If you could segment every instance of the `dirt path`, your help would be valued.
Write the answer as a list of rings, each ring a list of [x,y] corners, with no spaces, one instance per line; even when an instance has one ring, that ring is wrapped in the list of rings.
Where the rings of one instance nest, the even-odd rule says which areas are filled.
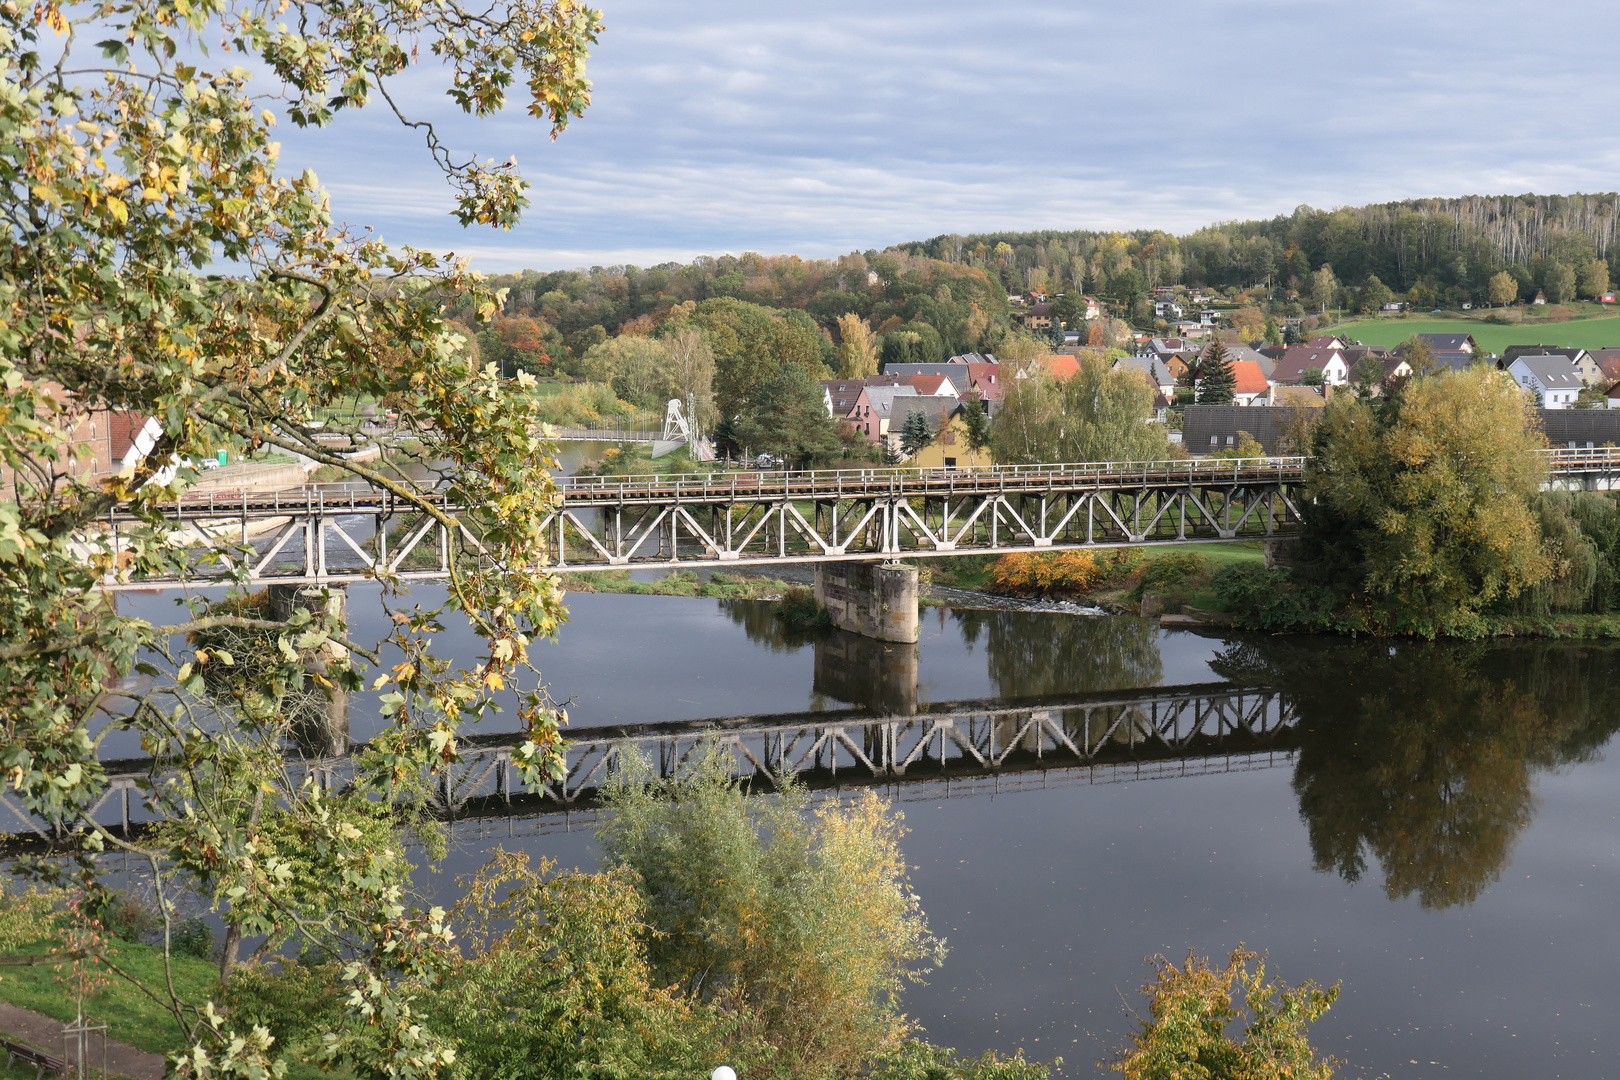
[[[63,1052],[62,1023],[42,1014],[6,1003],[0,1003],[0,1032],[59,1058]],[[163,1080],[166,1071],[164,1057],[109,1039],[106,1044],[106,1058],[109,1075],[115,1074],[140,1080]]]

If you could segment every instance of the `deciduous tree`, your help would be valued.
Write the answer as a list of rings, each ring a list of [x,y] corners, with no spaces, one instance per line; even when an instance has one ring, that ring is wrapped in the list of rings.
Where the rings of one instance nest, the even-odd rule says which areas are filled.
[[[842,378],[861,379],[875,376],[878,370],[877,349],[870,327],[865,320],[852,313],[847,313],[836,320],[842,339],[838,348],[839,364],[838,376]]]
[[[1412,379],[1392,406],[1380,412],[1348,394],[1333,397],[1314,431],[1314,449],[1307,473],[1306,545],[1315,575],[1378,605],[1368,620],[1388,629],[1425,635],[1480,633],[1482,612],[1501,599],[1510,599],[1547,575],[1551,568],[1530,505],[1547,473],[1537,450],[1546,446],[1522,393],[1505,374],[1483,366],[1454,374]]]
[[[12,793],[46,821],[54,856],[23,867],[49,877],[72,869],[89,902],[106,899],[96,852],[117,851],[155,872],[164,920],[174,923],[173,887],[192,887],[214,904],[229,928],[277,947],[292,935],[349,957],[342,1015],[326,1033],[323,1052],[364,1076],[432,1076],[450,1061],[446,1046],[414,1022],[403,980],[435,971],[451,934],[441,911],[413,909],[403,889],[410,869],[399,827],[418,827],[431,853],[438,841],[423,813],[426,771],[456,760],[461,723],[489,712],[503,689],[521,738],[514,759],[529,782],[559,773],[557,718],[528,663],[528,644],[553,632],[565,616],[540,531],[556,500],[528,373],[506,383],[495,365],[478,365],[446,306],[481,324],[499,313],[502,299],[466,268],[341,227],[314,173],[280,175],[273,109],[306,128],[381,98],[422,49],[451,67],[449,97],[473,116],[500,112],[513,81],[525,86],[528,110],[558,133],[590,100],[583,64],[601,23],[593,8],[559,0],[303,6],[282,25],[280,8],[219,0],[176,6],[144,0],[0,6],[0,192],[9,229],[0,249],[0,446],[8,481],[0,502],[0,755]],[[396,606],[403,582],[379,565],[393,665],[368,680],[382,724],[343,792],[286,783],[281,748],[293,731],[287,698],[362,691],[362,671],[383,654],[354,636],[340,606],[321,596],[286,617],[250,609],[249,552],[223,538],[210,550],[181,549],[165,511],[198,477],[193,461],[259,449],[300,455],[392,494],[400,513],[475,535],[487,559],[452,558],[446,607]],[[176,1067],[189,1076],[267,1076],[278,1049],[160,979],[145,989],[168,1008],[194,1047]],[[416,125],[456,191],[455,215],[463,224],[514,225],[527,199],[516,168],[454,157],[431,125]],[[90,811],[109,791],[98,749],[119,731],[159,762],[137,793],[170,821],[139,835],[101,829]],[[312,436],[316,419],[362,448],[373,438],[354,414],[360,397],[381,403],[440,471],[422,483],[351,458]],[[117,476],[87,476],[73,430],[87,414],[153,418],[162,428],[152,452]],[[103,586],[177,577],[191,584],[176,622],[157,626],[120,610]],[[465,620],[480,657],[457,670],[429,650],[448,622]],[[228,630],[261,654],[220,682],[238,658],[198,636]],[[456,523],[431,496],[440,478],[468,512]],[[227,599],[210,604],[195,582],[218,573],[229,583]],[[124,695],[135,673],[149,681],[133,698]],[[122,505],[116,538],[101,522]]]
[[[1488,298],[1490,303],[1497,306],[1510,304],[1517,300],[1519,295],[1519,284],[1512,274],[1504,271],[1495,274],[1490,278],[1488,286]]]

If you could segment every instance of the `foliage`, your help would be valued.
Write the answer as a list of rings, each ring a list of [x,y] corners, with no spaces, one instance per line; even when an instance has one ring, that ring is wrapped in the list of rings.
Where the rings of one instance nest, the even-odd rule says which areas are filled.
[[[900,428],[900,445],[905,454],[913,455],[933,442],[936,435],[928,414],[920,408],[908,409]],[[906,399],[897,399],[897,403]]]
[[[776,1048],[778,1069],[793,1075],[843,1075],[901,1046],[911,1025],[898,1010],[899,991],[943,958],[944,944],[930,934],[918,900],[907,884],[899,816],[873,793],[864,792],[847,805],[831,803],[809,815],[804,791],[786,775],[776,778],[776,796],[751,799],[730,776],[729,764],[712,751],[683,775],[661,786],[649,780],[645,762],[616,774],[605,796],[614,813],[598,830],[606,867],[634,872],[647,922],[661,932],[648,942],[654,983],[674,983],[704,1001],[723,1003],[740,1017],[743,1028]]]
[[[1392,298],[1391,290],[1375,275],[1369,275],[1358,291],[1358,309],[1364,313],[1378,313]]]
[[[1091,553],[1080,551],[1022,552],[1003,555],[992,565],[991,586],[995,591],[1021,595],[1033,594],[1044,595],[1088,592],[1100,579],[1103,573]]]
[[[1279,633],[1317,632],[1337,628],[1336,613],[1340,605],[1337,595],[1326,587],[1296,584],[1288,571],[1252,565],[1234,565],[1221,568],[1215,573],[1212,585],[1224,611],[1232,616],[1237,626]]]
[[[839,317],[836,322],[840,335],[838,377],[852,379],[870,378],[877,374],[878,367],[877,346],[868,323],[852,312]]]
[[[1504,271],[1492,275],[1488,284],[1488,299],[1491,304],[1500,306],[1510,304],[1517,300],[1519,290],[1518,283],[1514,277]]]
[[[964,401],[961,414],[965,431],[965,439],[971,455],[975,457],[991,445],[991,426],[987,408],[977,392],[973,390]]]
[[[464,927],[461,955],[432,986],[423,986],[423,1019],[457,1047],[453,1075],[475,1080],[490,1078],[674,1078],[705,1074],[722,1060],[735,1036],[735,1021],[710,1008],[692,1005],[673,992],[653,987],[645,942],[655,933],[645,922],[646,907],[630,870],[552,875],[548,860],[532,868],[526,855],[500,850],[469,882],[454,915]],[[745,1039],[736,1050],[751,1060],[765,1056]]]
[[[976,1058],[963,1059],[952,1049],[933,1046],[917,1040],[907,1041],[899,1051],[879,1057],[867,1075],[870,1080],[1046,1080],[1051,1068],[1062,1064],[1062,1058],[1057,1058],[1049,1065],[1026,1061],[1021,1050],[1010,1057],[1004,1057],[993,1051],[988,1051]]]
[[[654,338],[621,336],[594,345],[584,354],[580,366],[582,373],[588,381],[612,387],[614,394],[643,410],[662,412],[666,401],[679,393],[672,371],[669,350],[664,342]]]
[[[1278,979],[1268,980],[1267,960],[1240,947],[1230,954],[1226,967],[1218,969],[1190,953],[1182,968],[1161,956],[1154,957],[1155,981],[1141,988],[1149,1000],[1151,1020],[1144,1019],[1131,1044],[1109,1067],[1133,1080],[1330,1080],[1336,1063],[1332,1058],[1317,1060],[1304,1028],[1324,1014],[1338,997],[1338,985],[1323,990],[1310,980],[1292,988]],[[1226,1031],[1230,1023],[1242,1024],[1242,1039],[1233,1039]]]
[[[1376,412],[1367,402],[1345,395],[1335,396],[1314,429],[1314,454],[1306,475],[1305,560],[1321,583],[1334,585],[1347,596],[1364,596],[1387,611],[1388,629],[1425,635],[1483,633],[1482,613],[1495,602],[1511,599],[1549,573],[1549,562],[1530,508],[1547,468],[1535,451],[1544,444],[1520,393],[1502,373],[1481,369],[1411,380],[1390,406]]]
[[[1005,379],[1005,396],[990,433],[996,461],[1005,464],[1060,462],[1165,460],[1176,456],[1163,425],[1147,423],[1152,414],[1153,391],[1137,372],[1112,369],[1108,360],[1094,355],[1081,356],[1078,372],[1060,383],[1040,365],[1031,366],[1021,377]]]
[[[1197,403],[1201,405],[1228,405],[1233,403],[1236,378],[1227,358],[1227,351],[1222,341],[1216,340],[1210,346],[1207,353],[1198,364]]]
[[[455,756],[460,725],[494,709],[496,693],[516,689],[520,769],[530,783],[559,770],[557,717],[527,659],[531,641],[552,634],[564,616],[555,579],[541,566],[542,526],[556,499],[528,371],[507,382],[447,317],[452,303],[476,324],[498,315],[502,299],[475,273],[338,226],[314,173],[278,178],[273,105],[306,128],[366,104],[424,48],[451,67],[449,97],[474,116],[500,112],[514,79],[555,134],[589,102],[583,61],[601,26],[596,10],[564,0],[505,0],[492,6],[358,4],[307,10],[290,31],[273,8],[222,0],[180,6],[117,1],[0,7],[0,161],[10,230],[0,261],[0,452],[9,482],[0,509],[0,754],[12,789],[63,846],[23,867],[45,878],[77,874],[89,905],[102,906],[100,850],[119,849],[158,874],[157,911],[172,928],[176,889],[203,895],[235,934],[278,940],[291,929],[347,952],[345,1009],[323,1048],[367,1075],[427,1076],[444,1067],[447,1050],[413,1022],[404,978],[433,970],[451,933],[438,913],[408,907],[402,825],[434,844],[421,812],[424,773]],[[466,620],[486,655],[461,670],[433,656],[428,643],[445,632],[446,609],[392,613],[387,648],[398,664],[370,680],[384,724],[344,792],[279,786],[288,718],[275,709],[280,684],[363,693],[362,672],[379,648],[355,640],[335,605],[271,620],[211,610],[195,586],[181,621],[158,627],[120,613],[102,584],[225,571],[243,597],[248,559],[180,549],[162,512],[197,479],[190,461],[262,448],[299,454],[392,493],[401,509],[453,524],[429,495],[437,487],[471,510],[461,519],[489,557],[453,559],[447,607]],[[166,1005],[193,1047],[175,1067],[186,1076],[262,1075],[275,1053],[257,1032],[235,1030],[199,996],[152,970],[130,975]],[[314,439],[311,421],[344,414],[359,398],[378,402],[436,466],[420,481],[359,463]],[[162,765],[139,789],[169,824],[131,838],[98,829],[87,813],[107,791],[99,744],[126,730]],[[460,222],[513,226],[526,200],[515,167],[455,161],[429,125],[416,125],[456,191]],[[162,425],[154,451],[118,476],[88,476],[73,431],[82,421],[120,413]],[[209,693],[208,666],[233,667],[230,651],[185,644],[187,634],[227,626],[273,635],[279,656],[222,699]],[[327,426],[365,446],[374,440],[357,422]],[[151,682],[134,700],[116,692],[137,671]],[[100,523],[122,502],[131,514],[114,536]],[[384,604],[394,604],[404,583],[381,569]],[[126,710],[92,729],[105,706]]]
[[[321,1034],[341,1022],[344,995],[340,963],[302,958],[286,958],[275,964],[246,965],[233,970],[220,989],[220,1002],[236,1024],[245,1029],[264,1027],[286,1054],[300,1060],[313,1056],[320,1048]]]
[[[796,364],[782,366],[770,380],[749,390],[745,401],[738,402],[742,411],[716,429],[716,438],[723,448],[746,449],[751,453],[768,452],[787,461],[796,468],[806,468],[841,458],[844,449],[837,425],[824,406],[822,388],[816,378],[805,367]]]
[[[813,330],[766,307],[730,298],[717,298],[697,304],[681,318],[672,319],[672,328],[685,324],[704,331],[715,361],[714,388],[716,406],[722,419],[761,411],[756,395],[761,387],[778,383],[793,370],[813,382],[828,375],[821,358],[821,337]]]
[[[1138,603],[1146,591],[1180,586],[1209,574],[1210,560],[1195,552],[1151,553],[1137,563],[1131,573],[1132,584],[1128,596]]]
[[[618,399],[611,387],[603,384],[588,383],[566,386],[556,393],[537,398],[534,408],[536,418],[542,422],[565,428],[590,426],[605,420],[614,422],[634,417],[634,407]]]
[[[817,602],[813,589],[799,584],[783,589],[781,600],[775,611],[775,617],[793,629],[812,629],[831,626],[830,613]]]

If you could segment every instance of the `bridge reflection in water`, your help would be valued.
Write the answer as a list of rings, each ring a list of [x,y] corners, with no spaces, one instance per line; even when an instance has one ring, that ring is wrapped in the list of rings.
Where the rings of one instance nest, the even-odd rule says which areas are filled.
[[[469,825],[484,833],[493,819],[549,819],[552,827],[569,827],[565,814],[595,808],[608,777],[638,756],[664,779],[713,748],[759,791],[770,791],[780,774],[790,774],[814,791],[929,785],[925,798],[989,790],[1241,770],[1289,763],[1295,714],[1283,694],[1267,688],[1217,683],[1074,695],[1045,700],[945,702],[893,713],[861,708],[771,716],[650,724],[620,729],[571,731],[565,777],[536,792],[515,783],[510,736],[493,736],[463,748],[459,760],[440,770],[432,810],[460,835]],[[91,816],[116,835],[164,816],[144,798],[162,767],[150,761],[110,763],[110,786]],[[342,789],[352,776],[353,756],[289,761],[283,782],[295,787],[309,779],[328,789]],[[8,833],[40,843],[50,840],[9,795],[0,796]],[[845,640],[822,641],[829,672],[850,648],[880,645],[844,634]],[[906,694],[891,678],[886,693]],[[895,677],[904,667],[883,669]]]

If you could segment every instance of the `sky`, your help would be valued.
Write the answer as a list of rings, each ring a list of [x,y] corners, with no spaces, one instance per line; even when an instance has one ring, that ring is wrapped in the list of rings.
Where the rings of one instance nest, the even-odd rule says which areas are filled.
[[[659,262],[748,251],[822,258],[945,233],[1011,229],[1163,228],[1182,234],[1213,222],[1412,197],[1614,190],[1620,159],[1620,124],[1607,86],[1620,33],[1612,2],[1554,0],[1531,7],[1494,0],[1232,0],[970,4],[953,0],[784,3],[767,0],[600,0],[606,29],[589,62],[594,104],[554,142],[516,99],[501,116],[474,121],[443,97],[448,75],[429,55],[392,87],[414,117],[433,120],[455,150],[489,159],[517,158],[534,203],[515,230],[462,229],[449,215],[453,199],[418,138],[376,103],[317,133],[280,126],[285,171],[317,170],[340,220],[372,226],[389,242],[460,253],[486,272]]]

